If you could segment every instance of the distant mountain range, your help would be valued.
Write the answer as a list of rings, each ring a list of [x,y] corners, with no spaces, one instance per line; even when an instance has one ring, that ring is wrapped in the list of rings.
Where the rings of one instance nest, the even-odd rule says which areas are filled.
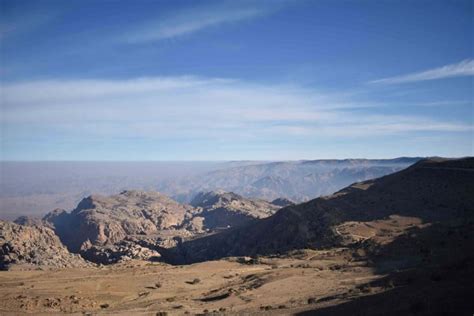
[[[456,160],[432,159],[422,160],[401,171],[375,179],[357,182],[331,195],[317,198],[305,203],[293,204],[289,199],[279,198],[271,202],[259,199],[251,199],[232,192],[219,191],[201,192],[196,194],[190,204],[180,203],[158,192],[126,191],[111,196],[93,195],[83,199],[72,212],[57,209],[44,216],[42,220],[20,217],[14,223],[2,222],[0,241],[0,260],[3,267],[19,263],[54,263],[54,256],[59,256],[61,265],[84,264],[69,255],[62,244],[70,251],[91,262],[107,264],[130,259],[162,260],[174,263],[187,263],[217,259],[229,256],[269,255],[288,252],[295,249],[335,247],[370,238],[376,240],[377,234],[392,230],[391,237],[416,224],[421,227],[425,223],[441,223],[448,225],[452,221],[468,221],[472,219],[474,200],[474,158]],[[357,170],[377,170],[387,168],[395,168],[412,160],[402,159],[386,161],[365,161],[359,160],[276,163],[234,168],[220,172],[214,172],[205,177],[219,175],[222,183],[226,182],[221,173],[233,173],[237,178],[239,170],[249,175],[248,169],[268,179],[275,176],[268,173],[285,170],[291,174],[316,168],[331,174],[358,174]],[[42,252],[35,255],[35,247],[43,248],[48,242],[53,245],[50,252]],[[33,236],[25,245],[22,235]],[[249,181],[249,177],[241,176]]]
[[[394,159],[377,159],[313,160],[261,163],[220,169],[197,175],[173,180],[165,180],[158,184],[158,191],[162,192],[181,202],[190,202],[198,192],[218,190],[231,191],[246,197],[264,199],[269,201],[279,198],[286,198],[296,202],[302,202],[317,197],[330,194],[352,183],[380,177],[403,169],[419,161],[422,158],[409,158],[403,157]]]
[[[302,202],[323,195],[330,194],[352,183],[382,176],[406,168],[421,158],[398,158],[383,160],[357,159],[335,160],[317,160],[276,162],[254,161],[205,162],[0,162],[0,219],[12,220],[22,215],[41,217],[48,212],[57,208],[71,210],[84,198],[92,194],[112,195],[126,190],[159,191],[182,203],[190,203],[198,193],[222,190],[235,193],[248,198],[264,199],[270,201],[279,198],[286,198],[295,202]]]
[[[345,244],[345,235],[350,235],[353,240],[376,239],[377,235],[392,230],[390,237],[403,231],[399,218],[406,221],[416,219],[422,223],[430,223],[440,225],[446,230],[453,227],[472,227],[474,215],[474,158],[456,159],[457,160],[434,159],[423,160],[404,170],[376,179],[356,183],[332,195],[315,199],[308,202],[283,208],[274,215],[242,227],[228,230],[218,234],[197,239],[180,244],[169,253],[167,260],[189,263],[216,259],[229,256],[241,256],[266,255],[284,253],[295,249],[336,247]],[[413,222],[404,229],[413,228]]]

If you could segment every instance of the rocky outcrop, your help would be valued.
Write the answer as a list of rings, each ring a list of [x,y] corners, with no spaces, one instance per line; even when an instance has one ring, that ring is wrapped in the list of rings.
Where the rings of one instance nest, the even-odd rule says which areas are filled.
[[[198,218],[202,218],[202,224],[204,229],[211,230],[235,227],[243,225],[253,220],[269,217],[275,213],[281,207],[263,200],[253,199],[248,199],[231,192],[216,191],[202,192],[196,195],[190,204],[200,210],[199,214],[192,219],[195,223]]]
[[[48,224],[39,218],[32,217],[26,216],[21,216],[14,220],[14,223],[25,226],[35,226]]]
[[[103,264],[111,264],[135,259],[135,260],[158,261],[162,255],[157,251],[140,245],[134,242],[124,240],[108,247],[93,246],[89,247],[81,253],[82,257],[91,262]]]
[[[162,249],[174,247],[183,241],[218,230],[242,225],[254,220],[272,215],[280,207],[265,201],[246,199],[234,193],[220,192],[210,192],[197,195],[193,201],[193,206],[180,204],[169,198],[156,192],[125,191],[117,195],[111,196],[102,196],[94,195],[83,199],[73,211],[69,213],[63,210],[55,210],[44,217],[43,221],[54,228],[56,233],[71,252],[79,253],[86,259],[97,263],[108,264],[130,259],[157,260]]]
[[[10,222],[0,221],[0,269],[7,269],[13,265],[29,265],[59,267],[81,267],[89,265],[80,256],[70,253],[55,234],[53,230],[42,225],[23,226]]]
[[[176,230],[187,219],[191,218],[195,212],[195,208],[180,204],[165,196],[156,192],[125,191],[117,195],[107,197],[103,196],[93,195],[83,199],[71,213],[57,210],[44,216],[44,220],[54,225],[55,231],[72,252],[78,252],[85,251],[93,246],[105,246],[115,244],[123,240],[128,236],[140,235],[145,236],[159,233],[163,231]]]

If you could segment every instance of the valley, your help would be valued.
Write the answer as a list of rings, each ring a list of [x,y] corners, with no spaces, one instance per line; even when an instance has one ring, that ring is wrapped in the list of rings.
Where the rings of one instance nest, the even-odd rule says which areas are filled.
[[[248,199],[234,193],[217,191],[199,194],[190,204],[180,204],[161,194],[153,192],[127,191],[111,196],[93,196],[86,198],[71,212],[57,210],[46,215],[42,220],[23,217],[14,222],[1,222],[0,259],[4,271],[0,273],[0,312],[6,315],[18,313],[52,314],[59,313],[166,315],[196,314],[341,315],[356,311],[361,315],[400,314],[427,315],[449,313],[462,314],[474,308],[467,296],[471,294],[474,258],[472,254],[474,221],[473,158],[454,160],[436,159],[424,160],[402,171],[377,179],[356,183],[336,193],[301,204],[280,206],[284,199],[272,203],[257,199]]]

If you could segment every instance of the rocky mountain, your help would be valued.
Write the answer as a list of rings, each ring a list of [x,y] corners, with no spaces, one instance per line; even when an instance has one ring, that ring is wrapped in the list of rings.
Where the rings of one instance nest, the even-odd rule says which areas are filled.
[[[4,270],[13,265],[31,265],[57,267],[84,267],[90,265],[82,259],[79,255],[71,254],[61,242],[52,229],[41,225],[24,226],[10,222],[0,221],[0,269]]]
[[[49,213],[41,220],[22,217],[15,221],[27,230],[39,230],[49,236],[55,233],[71,252],[80,254],[89,261],[107,264],[130,259],[161,260],[172,262],[195,262],[230,256],[283,253],[294,249],[327,247],[348,244],[365,240],[364,234],[377,234],[377,229],[371,229],[394,216],[415,218],[427,223],[447,221],[471,216],[474,203],[473,174],[473,158],[453,160],[435,159],[423,160],[402,171],[369,181],[358,182],[331,195],[318,198],[296,206],[287,198],[278,198],[271,202],[258,199],[249,199],[233,192],[215,191],[198,193],[189,205],[181,204],[158,192],[127,191],[111,196],[93,195],[83,199],[71,213],[58,209]]]
[[[39,218],[24,216],[20,216],[14,220],[14,224],[15,223],[19,225],[28,226],[48,225],[48,223]]]
[[[194,208],[190,206],[179,204],[166,196],[156,192],[124,191],[118,195],[108,196],[93,195],[83,199],[71,213],[59,210],[54,211],[45,216],[44,220],[52,224],[56,232],[71,251],[76,252],[85,251],[94,246],[109,246],[121,241],[130,236],[140,236],[163,235],[167,232],[177,231],[184,220],[192,217],[195,212]]]
[[[377,179],[356,183],[332,195],[318,198],[302,204],[286,207],[269,217],[239,228],[233,229],[214,235],[186,242],[180,245],[167,254],[169,260],[179,262],[192,262],[208,260],[229,256],[233,256],[282,253],[294,249],[330,247],[347,243],[347,239],[354,241],[365,240],[365,235],[378,234],[370,228],[374,221],[390,221],[390,216],[399,216],[418,219],[424,223],[443,223],[472,221],[474,210],[474,157],[454,160],[434,159],[423,160],[402,171]],[[350,238],[346,238],[345,231],[350,231]]]
[[[467,314],[474,309],[471,299],[474,258],[472,253],[474,221],[474,158],[452,160],[434,159],[422,161],[402,171],[377,179],[355,183],[337,193],[297,205],[291,204],[275,212],[276,205],[289,204],[289,200],[277,199],[271,203],[244,198],[234,193],[217,191],[198,194],[190,205],[181,205],[158,193],[131,191],[112,196],[92,196],[84,200],[71,213],[56,209],[41,220],[21,218],[16,223],[1,223],[0,228],[0,261],[3,269],[19,264],[23,271],[9,271],[0,280],[0,311],[7,313],[70,313],[219,314],[232,313],[245,314],[344,315],[358,313],[362,315],[400,315]],[[92,262],[106,264],[122,262],[117,265],[97,267],[68,252],[50,228],[46,225],[91,237],[80,244],[80,255]],[[218,215],[233,214],[249,220],[221,231],[227,217]],[[203,262],[196,264],[176,266],[139,260],[185,263]],[[39,270],[37,265],[80,268]],[[218,218],[219,225],[211,225],[208,216]],[[23,264],[34,265],[32,271],[24,271]],[[177,216],[167,214],[175,210]]]
[[[165,193],[182,202],[190,202],[197,193],[220,190],[236,193],[248,198],[259,198],[267,200],[271,200],[282,197],[298,202],[302,202],[319,196],[333,193],[352,183],[380,177],[403,169],[418,161],[421,158],[399,158],[383,160],[353,159],[339,160],[319,160],[272,162],[244,165],[216,170],[195,176],[187,177],[173,180],[163,181],[158,184],[158,190]]]
[[[228,228],[242,225],[256,219],[265,218],[274,214],[280,207],[276,205],[263,200],[253,199],[248,199],[231,192],[215,191],[202,193],[197,194],[190,204],[195,207],[201,209],[199,215],[202,219],[204,229],[213,229]]]
[[[162,249],[175,246],[179,242],[216,231],[242,225],[261,218],[265,218],[275,213],[281,207],[265,201],[247,199],[233,193],[223,192],[210,192],[198,194],[190,205],[181,204],[158,192],[124,191],[120,194],[110,196],[92,195],[82,200],[72,212],[57,209],[47,214],[40,222],[53,228],[56,233],[71,252],[79,253],[89,261],[106,264],[114,263],[121,260],[134,259],[158,260]],[[32,225],[39,221],[24,217],[20,217],[17,222],[24,225]]]

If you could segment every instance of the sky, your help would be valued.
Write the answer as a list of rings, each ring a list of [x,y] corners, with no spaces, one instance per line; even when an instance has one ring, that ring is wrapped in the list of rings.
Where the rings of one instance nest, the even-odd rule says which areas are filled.
[[[0,160],[131,160],[285,160],[339,158],[389,158],[403,156],[434,156],[457,157],[474,155],[474,39],[474,14],[472,1],[375,1],[310,0],[234,1],[182,1],[0,0],[0,81],[1,123]]]

